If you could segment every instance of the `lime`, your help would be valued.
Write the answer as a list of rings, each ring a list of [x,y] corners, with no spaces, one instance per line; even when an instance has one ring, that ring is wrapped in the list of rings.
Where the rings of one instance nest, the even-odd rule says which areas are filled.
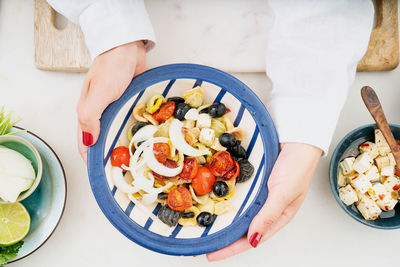
[[[17,202],[17,203],[4,204],[0,204],[0,246],[8,246],[16,243],[22,240],[26,236],[29,231],[30,227],[30,215],[26,209],[21,203]]]

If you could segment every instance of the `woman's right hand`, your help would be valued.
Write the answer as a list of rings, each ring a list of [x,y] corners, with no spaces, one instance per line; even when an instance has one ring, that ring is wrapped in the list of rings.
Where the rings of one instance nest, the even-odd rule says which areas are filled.
[[[146,53],[143,41],[137,41],[116,47],[96,57],[93,62],[86,76],[82,89],[80,98],[77,106],[78,124],[78,144],[79,152],[86,163],[88,147],[96,143],[100,132],[100,119],[103,112],[109,104],[118,99],[123,93],[131,82],[132,78],[145,70],[145,59]]]

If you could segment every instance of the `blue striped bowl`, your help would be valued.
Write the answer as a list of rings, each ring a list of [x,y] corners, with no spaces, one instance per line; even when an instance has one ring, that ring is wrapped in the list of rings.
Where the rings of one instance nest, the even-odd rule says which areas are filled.
[[[160,67],[147,71],[134,79],[120,99],[112,103],[104,112],[101,119],[101,132],[97,143],[88,150],[88,170],[92,190],[99,205],[105,215],[118,230],[130,239],[142,246],[157,252],[173,255],[198,255],[214,251],[233,243],[245,234],[253,217],[258,213],[268,195],[267,180],[279,152],[279,143],[276,131],[273,123],[266,108],[253,92],[244,84],[232,76],[219,70],[204,66],[191,64],[174,64]],[[168,227],[159,220],[154,221],[114,186],[110,173],[111,167],[109,157],[114,147],[121,145],[128,145],[127,132],[129,126],[133,121],[131,114],[134,106],[139,103],[143,103],[155,93],[162,93],[165,97],[174,96],[181,96],[185,90],[201,84],[205,91],[205,103],[222,102],[231,109],[230,117],[236,126],[241,127],[246,134],[242,144],[247,150],[249,159],[255,167],[254,175],[249,181],[236,185],[235,194],[230,200],[234,211],[216,218],[213,224],[207,227]],[[147,207],[152,213],[156,215],[161,206],[155,204]]]

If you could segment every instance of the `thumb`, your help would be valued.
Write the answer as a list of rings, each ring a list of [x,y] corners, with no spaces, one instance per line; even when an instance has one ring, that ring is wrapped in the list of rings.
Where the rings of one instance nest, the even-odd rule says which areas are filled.
[[[272,235],[277,231],[284,225],[281,221],[281,216],[284,211],[289,205],[289,200],[281,194],[275,193],[270,192],[266,202],[262,208],[257,215],[253,220],[249,228],[247,238],[248,236],[248,241],[255,249],[263,237],[268,237]],[[279,225],[282,224],[282,226]]]
[[[99,93],[95,93],[89,89],[89,93],[86,95],[82,95],[78,103],[77,108],[78,121],[79,127],[82,132],[82,141],[83,145],[87,147],[92,145],[96,143],[100,132],[100,119],[102,114],[104,110],[111,101],[106,102],[108,98],[103,96]]]

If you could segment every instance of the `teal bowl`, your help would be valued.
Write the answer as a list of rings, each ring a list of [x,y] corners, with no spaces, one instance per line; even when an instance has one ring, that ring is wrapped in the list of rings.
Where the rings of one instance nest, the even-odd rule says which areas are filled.
[[[29,141],[37,150],[41,159],[43,168],[43,172],[41,181],[34,192],[28,197],[21,202],[27,209],[31,217],[31,224],[29,234],[23,239],[24,243],[17,256],[10,262],[14,262],[27,256],[39,249],[51,236],[60,222],[64,210],[66,199],[66,184],[65,173],[61,162],[55,152],[46,142],[36,135],[28,131],[16,134],[16,135]],[[16,127],[11,131],[22,130],[21,128]]]
[[[390,211],[382,211],[379,219],[375,220],[365,220],[354,204],[349,206],[345,205],[341,200],[339,196],[339,187],[337,183],[337,178],[339,170],[339,164],[345,157],[355,156],[359,154],[358,148],[361,143],[368,141],[374,142],[374,130],[378,128],[376,124],[371,124],[362,126],[350,132],[340,141],[333,154],[330,163],[329,173],[330,179],[330,183],[333,194],[341,208],[354,219],[363,224],[374,228],[387,230],[400,228],[400,204],[396,205],[394,210]],[[391,124],[390,127],[393,134],[396,140],[400,140],[400,126],[398,125]]]
[[[20,153],[31,162],[35,172],[36,177],[31,187],[27,190],[21,193],[17,199],[18,203],[31,195],[36,189],[40,183],[42,177],[42,173],[43,169],[41,156],[33,144],[26,139],[19,136],[11,135],[4,135],[0,137],[0,145],[8,148]],[[0,203],[8,203],[0,198]]]

